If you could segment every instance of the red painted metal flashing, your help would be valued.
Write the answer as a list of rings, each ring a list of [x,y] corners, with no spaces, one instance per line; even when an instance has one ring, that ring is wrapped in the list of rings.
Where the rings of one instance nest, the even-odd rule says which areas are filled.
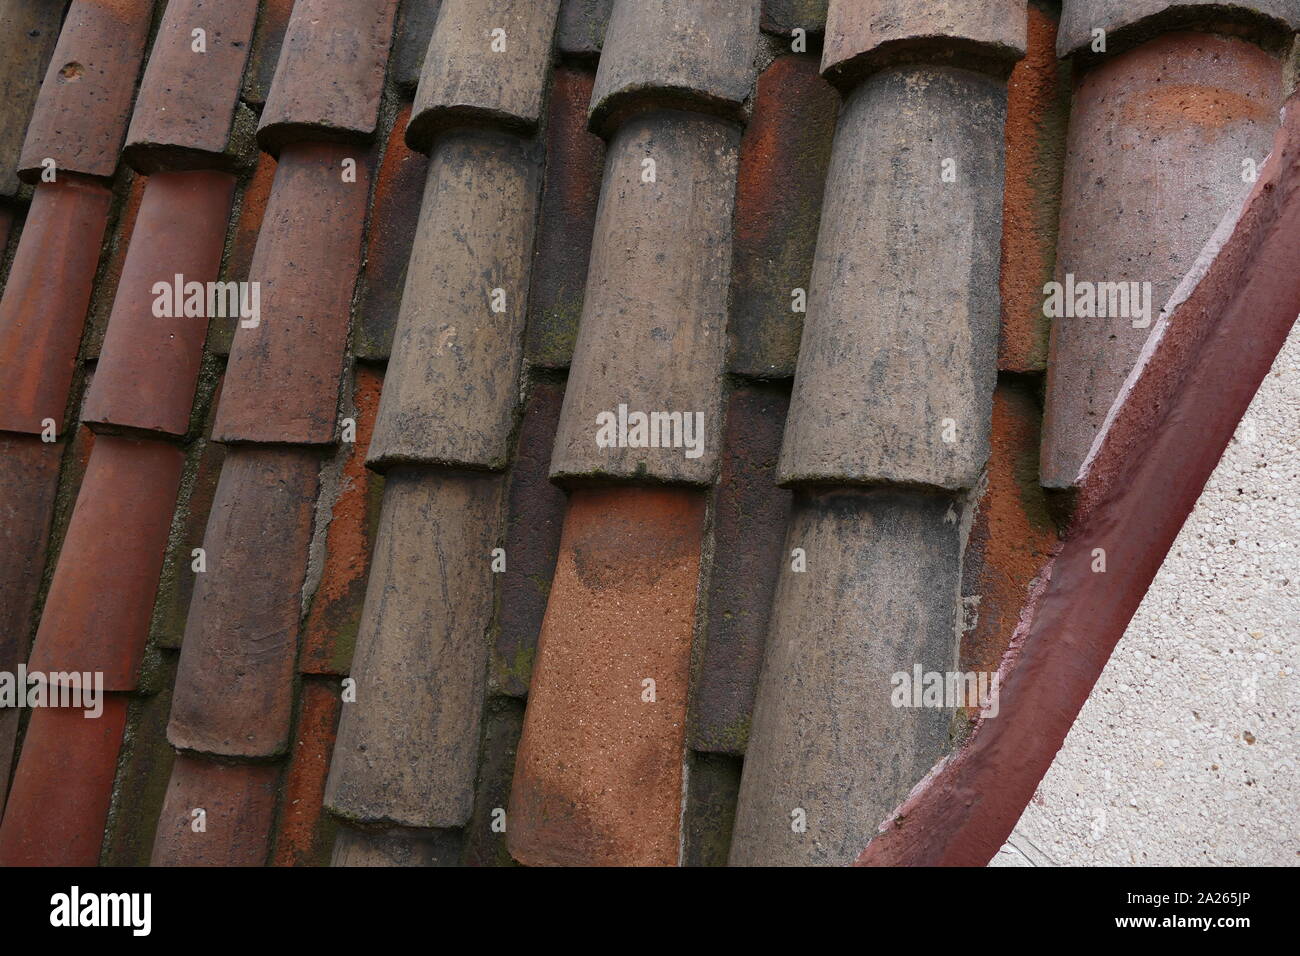
[[[859,857],[857,865],[984,865],[1003,845],[1050,765],[1287,336],[1300,311],[1300,97],[1290,99],[1272,153],[1234,223],[1225,221],[1173,298],[1116,401],[1084,464],[1073,526],[1033,586],[1008,653],[1001,663],[1000,716],[978,719],[965,746],[937,765],[884,824]],[[1093,573],[1094,550],[1105,549],[1107,572]]]

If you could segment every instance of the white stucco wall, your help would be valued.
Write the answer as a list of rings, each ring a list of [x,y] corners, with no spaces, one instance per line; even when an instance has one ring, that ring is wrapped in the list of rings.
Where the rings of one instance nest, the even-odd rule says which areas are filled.
[[[1296,674],[1300,626],[1300,326],[1296,325],[1048,773],[1010,838],[991,865],[1300,865],[1300,690]]]

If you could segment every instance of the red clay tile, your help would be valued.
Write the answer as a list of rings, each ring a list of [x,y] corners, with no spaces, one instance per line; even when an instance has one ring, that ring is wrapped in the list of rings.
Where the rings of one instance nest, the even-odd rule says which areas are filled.
[[[779,57],[758,77],[752,118],[741,141],[731,275],[732,297],[728,327],[730,371],[759,378],[786,378],[794,374],[802,327],[802,314],[793,310],[793,290],[809,288],[826,177],[839,102],[838,94],[819,76],[815,57],[789,55]]]
[[[289,737],[298,628],[320,465],[319,455],[309,449],[256,447],[228,449],[204,539],[206,569],[196,582],[180,660],[168,736],[176,747],[227,756],[272,756],[285,752]]]
[[[302,673],[342,675],[348,673],[361,616],[383,483],[382,479],[364,467],[382,386],[382,372],[359,364],[354,371],[355,441],[339,452],[344,459],[338,479],[340,487],[332,506],[325,546],[326,552],[321,579],[313,595],[304,626],[298,666]]]
[[[1300,7],[1292,0],[1235,0],[1231,4],[1217,0],[1071,0],[1064,6],[1057,52],[1061,56],[1085,62],[1121,52],[1163,30],[1207,27],[1226,35],[1282,36],[1286,44],[1292,37],[1285,35],[1300,30]],[[1104,30],[1106,37],[1106,52],[1093,53],[1094,30]]]
[[[126,140],[124,157],[134,168],[147,172],[232,165],[239,159],[240,143],[232,143],[232,125],[258,10],[258,0],[169,0],[144,72]],[[203,30],[203,50],[195,50],[194,30]]]
[[[292,9],[295,0],[262,0],[244,80],[242,99],[253,104],[264,104],[272,83]]]
[[[421,196],[427,176],[428,158],[405,145],[404,130],[411,111],[407,104],[396,114],[377,176],[368,231],[368,241],[354,336],[354,355],[369,359],[388,359],[399,313],[413,238],[417,227],[420,204],[415,198]]]
[[[249,274],[249,281],[260,283],[260,322],[253,328],[240,323],[231,349],[224,391],[213,431],[217,441],[322,444],[334,441],[344,351],[348,335],[352,295],[360,262],[370,168],[365,156],[342,144],[303,143],[287,147],[281,155]],[[344,181],[344,160],[355,160],[355,182]]]
[[[0,304],[0,429],[39,434],[46,418],[53,419],[61,432],[72,378],[111,200],[110,190],[98,184],[68,176],[55,183],[42,184],[36,189]]]
[[[374,134],[398,0],[296,0],[285,34],[275,75],[266,99],[257,135],[262,148],[278,157],[282,148],[293,142],[333,140],[360,141]]]
[[[88,718],[84,709],[34,708],[0,828],[0,867],[25,866],[94,866],[98,865],[127,711],[127,697],[120,695],[104,695],[102,714]]]
[[[159,173],[150,177],[137,218],[108,329],[82,415],[84,422],[178,435],[188,432],[211,302],[204,303],[202,315],[157,316],[158,282],[166,284],[173,308],[183,301],[175,278],[180,275],[185,289],[192,283],[208,284],[216,279],[224,245],[235,180],[228,172],[200,171]]]
[[[98,358],[109,323],[136,219],[143,200],[148,178],[128,171],[114,186],[113,212],[102,264],[92,291],[91,302],[82,337],[81,360],[85,361]]]
[[[46,443],[35,437],[0,433],[0,671],[14,672],[19,662],[27,660],[33,612],[39,591],[56,496],[63,443]],[[0,709],[0,814],[2,818],[18,725],[18,709]]]
[[[690,742],[694,750],[743,755],[763,658],[769,617],[783,555],[782,549],[790,510],[790,493],[775,485],[775,471],[789,397],[783,389],[744,387],[729,396],[720,479],[713,496],[713,558],[708,587],[708,620],[692,702]]]
[[[253,174],[244,186],[239,199],[239,214],[224,272],[224,278],[231,281],[242,281],[248,278],[265,212],[272,193],[277,164],[276,160],[268,154],[262,153],[259,157]]]
[[[961,646],[961,671],[995,672],[1008,646],[1031,583],[1059,542],[1044,492],[1038,482],[1038,445],[1041,414],[1034,394],[1024,388],[1002,382],[995,390],[991,438],[992,451],[987,470],[987,487],[980,501],[967,544],[963,570],[963,594],[966,605],[966,620]]]
[[[15,213],[13,209],[7,205],[0,203],[0,261],[2,261],[6,249],[7,249],[15,218]]]
[[[1043,286],[1053,278],[1064,159],[1064,142],[1069,113],[1069,67],[1056,58],[1057,14],[1049,4],[1035,0],[1028,5],[1028,46],[1026,57],[1014,66],[1008,85],[1005,182],[1000,286],[1002,299],[999,369],[1017,372],[1038,372],[1046,368],[1049,321],[1043,316]]]
[[[703,492],[681,489],[622,488],[611,490],[577,490],[572,495],[534,672],[508,812],[507,842],[512,856],[527,865],[675,865],[678,860],[686,707],[705,501]]]
[[[601,184],[605,148],[602,140],[587,130],[586,120],[595,74],[566,65],[555,68],[547,107],[546,140],[547,160],[530,294],[526,353],[531,364],[564,369],[570,362],[581,313]]]
[[[557,384],[539,381],[531,386],[509,478],[505,549],[508,561],[500,584],[497,634],[491,660],[490,683],[497,693],[520,697],[527,695],[538,637],[555,568],[566,503],[565,495],[548,480],[549,459],[563,399],[563,387]]]
[[[265,764],[223,764],[181,753],[176,759],[156,833],[151,860],[152,866],[213,866],[250,867],[265,865],[273,820],[279,767]]]
[[[64,4],[47,0],[10,0],[0,7],[0,196],[13,196],[18,191],[19,183],[16,173],[20,151],[40,85],[58,37]]]
[[[29,183],[41,178],[45,159],[54,159],[58,177],[74,173],[108,178],[114,174],[129,118],[134,91],[152,19],[153,0],[72,0],[35,105],[19,161],[19,177]]]
[[[1152,316],[1145,327],[1133,315],[1101,317],[1065,316],[1052,320],[1042,454],[1042,483],[1051,488],[1069,488],[1077,482],[1079,469],[1120,388],[1135,363],[1160,310],[1232,202],[1244,192],[1242,160],[1250,158],[1260,165],[1271,146],[1282,97],[1282,65],[1276,57],[1245,40],[1196,32],[1168,33],[1100,63],[1076,81],[1067,148],[1055,279],[1068,288],[1068,276],[1087,283],[1150,283]]]
[[[0,434],[0,671],[11,671],[18,662],[26,659],[32,623],[31,618],[44,565],[45,547],[50,529],[64,443],[47,443],[34,436]]]
[[[108,691],[134,691],[147,637],[184,460],[182,450],[170,444],[102,435],[97,439],[49,591],[29,666],[38,671],[102,672]]]
[[[325,783],[341,705],[338,686],[307,680],[302,687],[295,738],[285,778],[283,798],[271,864],[281,866],[326,865],[329,860],[329,822],[324,819],[322,805]]]

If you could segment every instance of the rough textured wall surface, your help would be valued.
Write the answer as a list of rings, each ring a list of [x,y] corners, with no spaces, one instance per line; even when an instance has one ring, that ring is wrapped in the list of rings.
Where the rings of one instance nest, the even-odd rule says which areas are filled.
[[[1296,865],[1300,857],[1300,822],[1294,803],[1300,780],[1294,745],[1300,730],[1300,689],[1294,673],[1300,638],[1300,444],[1293,425],[1300,398],[1300,329],[1297,325],[1263,385],[1032,802],[993,865]]]

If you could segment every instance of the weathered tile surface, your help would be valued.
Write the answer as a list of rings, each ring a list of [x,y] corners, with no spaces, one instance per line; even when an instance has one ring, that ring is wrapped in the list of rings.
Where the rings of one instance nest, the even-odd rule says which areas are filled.
[[[988,424],[994,380],[999,316],[998,275],[1006,90],[997,80],[949,67],[900,67],[873,75],[851,94],[840,114],[779,474],[783,482],[905,482],[952,488],[973,487],[988,456]],[[943,181],[945,161],[950,161],[955,181]]]
[[[105,689],[113,692],[136,689],[184,460],[181,449],[166,443],[103,435],[97,438],[50,588],[32,654],[31,668],[45,672],[102,672]]]
[[[265,764],[222,764],[200,757],[182,754],[177,757],[159,820],[151,860],[151,866],[204,866],[247,867],[264,865],[272,826],[279,767]]]
[[[0,429],[40,435],[46,419],[53,419],[61,436],[77,354],[111,202],[110,190],[94,182],[68,177],[37,187],[0,302]]]
[[[705,484],[716,474],[735,177],[740,133],[732,124],[714,118],[675,112],[639,115],[619,130],[609,148],[580,326],[550,473],[553,479],[647,477],[654,480]],[[619,415],[620,405],[630,414],[681,413],[681,428],[668,447],[635,447],[636,433],[609,435],[619,443],[604,447],[597,444],[598,415]],[[692,428],[692,448],[685,445],[687,422]]]
[[[326,793],[326,804],[333,812],[350,821],[428,828],[462,827],[471,815],[490,626],[494,601],[493,549],[499,545],[500,479],[492,476],[463,476],[425,469],[402,469],[389,473],[352,672],[356,682],[356,702],[344,702]]]
[[[217,279],[235,182],[228,172],[200,171],[158,173],[149,177],[118,287],[112,315],[82,415],[83,421],[181,436],[188,432],[206,333],[211,297],[203,294],[202,315],[184,314],[190,283],[206,284]],[[175,289],[177,275],[182,276],[182,291],[169,294],[169,311],[182,307],[182,314],[158,316],[158,282]]]
[[[267,94],[257,133],[260,146],[278,157],[285,145],[296,142],[363,141],[374,135],[398,0],[296,0],[286,29],[273,82]]]
[[[325,444],[335,440],[337,413],[353,291],[359,268],[369,175],[367,161],[342,144],[301,143],[286,148],[280,158],[247,280],[260,285],[260,322],[254,327],[241,320],[232,345],[223,395],[214,430],[215,440],[229,442],[275,442]],[[344,178],[344,163],[355,160],[355,182]]]
[[[956,662],[956,583],[959,572],[959,525],[956,504],[947,496],[923,496],[911,492],[836,490],[797,500],[789,529],[740,792],[730,859],[732,865],[848,864],[859,854],[864,840],[930,768],[946,747],[951,711],[942,707],[896,707],[891,701],[896,673],[952,671]],[[803,548],[807,570],[794,571],[793,548]]]
[[[5,0],[0,6],[0,196],[13,196],[18,190],[17,166],[29,119],[58,36],[63,12],[63,4],[49,0]]]
[[[508,812],[507,842],[513,857],[526,865],[674,865],[678,862],[686,708],[705,501],[703,493],[688,489],[621,488],[574,491],[566,518],[560,554],[539,646]]]
[[[108,178],[115,172],[131,112],[132,100],[150,26],[154,0],[72,0],[35,104],[19,160],[19,176],[26,182],[37,182],[51,158],[60,180],[67,172]]]
[[[446,127],[474,122],[529,131],[535,127],[541,115],[559,0],[443,0],[426,56],[406,140],[415,148],[428,153],[435,134]]]
[[[1261,164],[1271,147],[1281,100],[1280,61],[1246,40],[1196,33],[1172,33],[1103,62],[1080,78],[1075,91],[1066,153],[1056,280],[1064,285],[1074,276],[1076,312],[1085,291],[1100,290],[1107,317],[1067,316],[1053,319],[1042,457],[1043,483],[1050,488],[1070,487],[1118,391],[1131,370],[1162,307],[1234,199],[1250,187],[1243,179],[1243,159]],[[1126,315],[1115,316],[1103,283],[1150,283],[1151,322],[1135,327],[1132,303]]]
[[[1131,34],[1137,40],[1160,30],[1195,22],[1226,23],[1246,23],[1258,18],[1293,31],[1300,30],[1300,7],[1292,0],[1235,0],[1230,4],[1208,0],[1064,0],[1058,48],[1061,57],[1090,49],[1094,30],[1103,29],[1108,34]]]
[[[251,146],[251,131],[244,130],[243,142],[232,140],[232,127],[258,9],[258,0],[169,0],[143,75],[127,136],[124,157],[134,168],[147,172],[169,169],[202,168],[236,165]]]
[[[225,756],[270,756],[284,753],[289,741],[293,677],[304,579],[320,465],[318,454],[305,449],[249,447],[228,450],[204,538],[206,569],[196,581],[182,650],[168,736],[177,747]]]
[[[518,396],[537,185],[537,171],[527,146],[510,134],[475,130],[450,134],[440,138],[431,160],[397,328],[369,456],[371,467],[386,467],[399,463],[437,463],[496,469],[505,465]]]

